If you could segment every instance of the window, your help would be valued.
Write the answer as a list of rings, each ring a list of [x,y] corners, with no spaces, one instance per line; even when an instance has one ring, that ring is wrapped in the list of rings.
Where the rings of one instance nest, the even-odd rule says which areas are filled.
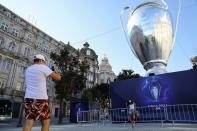
[[[27,39],[28,42],[32,42],[32,35],[30,34],[28,34]]]
[[[37,43],[37,48],[41,49],[42,47],[42,43],[40,42]]]
[[[86,55],[90,55],[90,50],[87,50]]]
[[[22,72],[24,75],[26,68],[25,66],[20,66],[18,67],[21,74]]]
[[[5,87],[5,80],[4,82],[1,78],[0,81],[0,89],[6,88]]]
[[[6,10],[5,15],[10,18],[11,18],[11,13],[7,11]]]
[[[1,25],[1,29],[4,31],[8,31],[8,23],[7,25],[4,21]]]
[[[3,60],[3,65],[2,69],[5,71],[10,71],[12,67],[13,63],[13,60],[12,60],[8,58],[7,58]]]
[[[48,52],[49,48],[48,50],[48,47],[43,47],[43,49],[41,49],[45,52]]]
[[[2,37],[0,37],[0,48],[4,46],[4,38]]]
[[[0,68],[1,66],[2,60],[2,56],[0,54]]]
[[[16,37],[20,36],[19,35],[19,31],[17,29],[13,28],[12,31],[11,35],[15,36]]]
[[[21,91],[22,91],[23,87],[22,89],[22,82],[17,82],[16,86],[16,90]]]
[[[29,55],[30,57],[30,49],[26,47],[25,48],[24,55],[28,57]]]
[[[15,52],[16,48],[16,44],[13,42],[12,41],[9,45],[8,50],[12,52]]]
[[[20,82],[18,81],[16,85],[16,90],[21,91],[23,90],[23,86],[22,82]]]
[[[20,18],[16,17],[18,18],[15,18],[15,20],[18,24],[20,22]]]
[[[92,72],[94,71],[94,68],[92,67],[91,66],[89,70]]]

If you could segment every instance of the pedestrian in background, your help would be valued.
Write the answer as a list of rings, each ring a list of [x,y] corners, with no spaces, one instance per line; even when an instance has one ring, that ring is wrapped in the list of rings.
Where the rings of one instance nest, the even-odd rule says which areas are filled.
[[[47,94],[46,79],[48,76],[52,78],[54,80],[61,80],[61,76],[57,72],[53,71],[47,66],[45,64],[45,59],[43,55],[39,54],[38,54],[34,56],[33,61],[34,59],[34,64],[27,68],[25,75],[25,88],[26,86],[25,95],[25,113],[26,121],[24,126],[23,131],[31,131],[32,127],[33,127],[33,123],[37,120],[41,121],[42,127],[41,126],[41,131],[49,131],[50,119],[50,110],[48,96]]]
[[[134,101],[130,100],[128,102],[128,116],[129,114],[128,118],[129,116],[129,121],[130,121],[133,128],[135,127],[136,117],[137,117],[136,114],[136,105]]]

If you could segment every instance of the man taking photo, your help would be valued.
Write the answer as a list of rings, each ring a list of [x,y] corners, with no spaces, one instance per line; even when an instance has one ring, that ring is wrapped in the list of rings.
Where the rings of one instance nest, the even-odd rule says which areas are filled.
[[[45,59],[43,55],[39,54],[38,54],[34,56],[33,61],[34,59],[34,64],[28,67],[25,74],[25,88],[26,86],[25,95],[25,113],[26,121],[24,126],[23,131],[31,131],[34,121],[39,120],[41,121],[42,126],[41,131],[49,131],[50,117],[50,110],[48,96],[47,94],[46,79],[48,76],[52,78],[54,80],[61,80],[61,76],[57,73],[56,72],[51,70],[48,66],[45,65]]]

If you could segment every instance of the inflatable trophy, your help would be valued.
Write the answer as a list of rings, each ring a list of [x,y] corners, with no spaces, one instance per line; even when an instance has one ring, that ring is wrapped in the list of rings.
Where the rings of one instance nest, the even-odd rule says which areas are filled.
[[[161,3],[157,2],[147,2],[142,4],[141,4],[136,7],[132,10],[130,15],[128,19],[128,24],[127,26],[129,38],[132,50],[136,56],[140,61],[147,72],[147,76],[161,74],[166,72],[165,68],[167,64],[168,58],[170,54],[173,47],[174,35],[172,23],[171,18],[168,11]]]

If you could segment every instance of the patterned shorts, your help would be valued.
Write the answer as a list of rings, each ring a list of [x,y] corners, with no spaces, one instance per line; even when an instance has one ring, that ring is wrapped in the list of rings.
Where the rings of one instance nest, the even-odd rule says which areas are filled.
[[[41,120],[49,119],[50,117],[50,112],[49,101],[46,99],[37,99],[25,98],[25,115],[26,119]]]

